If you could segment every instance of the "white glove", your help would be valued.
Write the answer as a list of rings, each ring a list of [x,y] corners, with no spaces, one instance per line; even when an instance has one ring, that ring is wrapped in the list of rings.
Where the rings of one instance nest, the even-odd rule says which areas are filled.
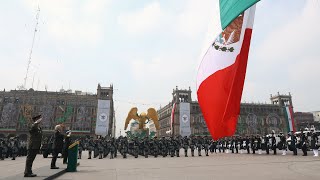
[[[71,130],[69,130],[67,134],[68,137],[72,136],[71,135]]]
[[[34,122],[37,124],[39,124],[42,120],[42,118],[41,118],[36,121]]]

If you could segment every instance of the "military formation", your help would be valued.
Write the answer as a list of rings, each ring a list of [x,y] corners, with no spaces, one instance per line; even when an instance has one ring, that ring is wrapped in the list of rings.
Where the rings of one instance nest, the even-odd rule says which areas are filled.
[[[2,160],[9,159],[14,160],[18,157],[26,156],[27,154],[27,142],[25,141],[20,140],[19,137],[7,137],[9,138],[4,138],[0,139],[0,160]]]
[[[136,158],[141,157],[147,158],[151,156],[155,158],[159,157],[178,157],[183,156],[188,157],[188,154],[192,156],[209,156],[209,154],[217,153],[252,154],[261,154],[265,152],[264,154],[277,154],[286,155],[288,150],[292,152],[293,155],[297,155],[298,148],[302,150],[304,156],[308,156],[308,151],[312,150],[314,156],[318,156],[319,140],[318,134],[311,130],[311,132],[307,133],[302,132],[297,134],[291,132],[286,135],[282,133],[277,135],[273,132],[270,134],[263,136],[258,135],[244,136],[246,137],[236,136],[223,138],[216,141],[207,136],[197,136],[183,137],[179,136],[171,137],[163,137],[159,138],[155,137],[151,139],[147,138],[139,139],[137,137],[130,139],[121,136],[118,138],[105,138],[98,136],[96,140],[92,137],[84,139],[80,139],[79,150],[79,154],[78,158],[81,159],[82,155],[82,151],[87,150],[89,154],[88,159],[97,158],[101,159],[106,158],[112,159],[117,157],[118,151],[124,159],[130,155]],[[181,149],[183,149],[183,154],[179,154]]]

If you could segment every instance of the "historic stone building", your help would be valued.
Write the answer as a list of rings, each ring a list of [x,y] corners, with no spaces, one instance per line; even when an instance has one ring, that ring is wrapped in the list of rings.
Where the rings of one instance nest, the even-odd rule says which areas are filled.
[[[276,131],[276,133],[282,132],[286,133],[288,130],[287,124],[283,109],[287,105],[292,105],[292,99],[291,95],[282,95],[278,94],[270,97],[271,102],[270,104],[254,103],[242,103],[241,105],[236,134],[239,135],[264,134],[271,133],[272,129]],[[180,121],[179,102],[190,102],[190,122],[191,134],[196,135],[209,135],[209,133],[198,103],[197,101],[192,101],[191,96],[191,89],[185,90],[180,89],[179,90],[177,86],[173,91],[173,98],[171,102],[158,110],[159,117],[160,129],[157,133],[158,136],[169,136],[171,116],[173,105],[175,101],[176,107],[174,112],[173,135],[179,135],[180,131]]]
[[[60,92],[38,91],[34,91],[33,89],[27,90],[22,90],[0,91],[0,136],[6,136],[10,134],[15,135],[20,135],[24,140],[27,136],[28,132],[27,126],[32,116],[42,114],[43,119],[41,127],[42,127],[45,134],[51,134],[57,124],[63,123],[74,132],[72,134],[85,135],[94,135],[95,131],[95,125],[97,113],[97,105],[98,99],[106,99],[111,100],[110,108],[109,127],[108,135],[112,135],[113,129],[114,112],[113,99],[113,86],[107,87],[101,87],[99,83],[97,90],[97,94],[84,93],[80,91],[75,91],[73,94],[71,90],[66,91],[62,90]]]

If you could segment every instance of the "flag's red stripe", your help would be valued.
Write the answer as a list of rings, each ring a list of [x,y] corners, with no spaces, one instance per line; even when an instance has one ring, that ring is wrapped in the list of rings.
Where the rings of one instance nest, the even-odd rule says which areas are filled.
[[[198,100],[205,120],[208,128],[211,134],[214,139],[218,139],[222,137],[229,136],[233,135],[236,129],[237,121],[240,110],[240,103],[242,94],[246,71],[252,29],[246,29],[242,46],[240,53],[237,57],[235,63],[228,67],[220,70],[216,72],[203,81],[200,86],[197,92],[198,96]]]
[[[293,108],[290,104],[289,108],[291,120],[293,131],[294,132],[296,132],[294,121],[293,112]]]

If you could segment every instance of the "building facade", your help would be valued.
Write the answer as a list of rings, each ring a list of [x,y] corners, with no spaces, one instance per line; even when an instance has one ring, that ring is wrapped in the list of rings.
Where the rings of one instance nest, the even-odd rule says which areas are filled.
[[[109,99],[111,100],[110,109],[111,113],[110,114],[109,128],[108,135],[112,135],[114,114],[113,101],[113,86],[102,88],[99,83],[97,90],[97,94],[84,93],[80,91],[75,91],[73,94],[71,90],[66,91],[62,90],[60,92],[38,91],[34,91],[33,89],[27,90],[22,90],[0,91],[0,137],[11,135],[18,135],[22,137],[22,139],[26,139],[28,132],[28,124],[33,116],[41,114],[43,118],[41,127],[42,127],[44,134],[52,134],[54,127],[58,124],[64,123],[66,127],[72,130],[73,134],[84,135],[94,135],[95,131],[95,125],[97,113],[97,102],[99,98]]]
[[[283,108],[288,105],[292,105],[292,99],[291,95],[282,95],[278,93],[277,95],[271,95],[270,99],[271,103],[270,104],[254,103],[241,103],[240,114],[238,118],[238,121],[236,133],[238,135],[265,134],[269,134],[273,129],[277,133],[282,132],[286,133],[288,130],[287,124]],[[196,135],[210,135],[202,114],[201,110],[197,101],[192,101],[191,96],[191,89],[185,90],[180,89],[179,90],[177,86],[173,91],[172,95],[173,97],[171,102],[158,110],[159,118],[160,129],[157,133],[158,136],[170,136],[169,132],[171,128],[170,121],[171,123],[171,113],[173,116],[174,122],[172,132],[173,135],[180,135],[180,117],[179,106],[181,102],[186,102],[190,103],[190,124],[191,134]],[[176,102],[176,107],[172,114],[173,105]]]
[[[314,125],[314,117],[312,113],[308,112],[296,112],[294,113],[294,117],[296,124],[296,129],[298,130],[303,129],[307,127],[312,127],[310,126]]]

